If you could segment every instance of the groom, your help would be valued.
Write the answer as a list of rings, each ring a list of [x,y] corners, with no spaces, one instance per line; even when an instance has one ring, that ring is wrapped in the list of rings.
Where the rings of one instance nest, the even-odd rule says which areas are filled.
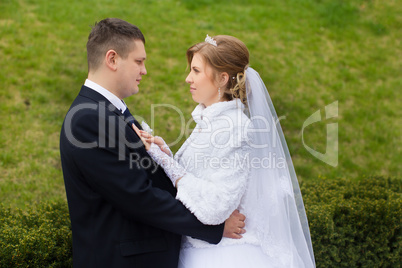
[[[223,224],[215,226],[201,224],[175,197],[176,191],[162,169],[155,164],[147,153],[143,144],[132,128],[132,123],[140,127],[122,100],[127,97],[137,93],[142,76],[147,73],[145,66],[146,54],[144,46],[145,40],[141,32],[136,26],[119,19],[105,19],[96,24],[90,33],[87,44],[88,70],[88,78],[72,105],[65,118],[61,132],[60,149],[62,165],[73,233],[73,261],[75,267],[177,267],[182,234],[217,244],[223,236],[237,238],[244,232],[244,216],[236,212]]]

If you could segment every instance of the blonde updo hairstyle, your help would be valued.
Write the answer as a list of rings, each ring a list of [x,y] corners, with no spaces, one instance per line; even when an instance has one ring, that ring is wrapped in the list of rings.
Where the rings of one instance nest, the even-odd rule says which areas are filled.
[[[246,79],[245,71],[249,64],[249,52],[245,44],[235,37],[224,35],[219,35],[212,38],[216,41],[217,47],[207,42],[202,42],[194,45],[188,49],[186,55],[189,66],[191,66],[192,59],[197,52],[203,59],[214,71],[214,78],[216,82],[219,75],[224,72],[228,73],[229,78],[224,88],[221,88],[222,99],[227,100],[231,100],[235,98],[239,98],[243,104],[247,106]]]

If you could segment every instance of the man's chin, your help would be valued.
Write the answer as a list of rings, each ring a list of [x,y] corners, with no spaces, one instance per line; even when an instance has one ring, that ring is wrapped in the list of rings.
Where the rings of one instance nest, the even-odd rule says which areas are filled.
[[[134,95],[138,93],[139,92],[139,88],[138,87],[132,90],[132,95]]]
[[[126,91],[126,95],[123,97],[125,98],[129,97],[138,93],[139,91],[138,87],[137,89],[133,89],[129,90]]]

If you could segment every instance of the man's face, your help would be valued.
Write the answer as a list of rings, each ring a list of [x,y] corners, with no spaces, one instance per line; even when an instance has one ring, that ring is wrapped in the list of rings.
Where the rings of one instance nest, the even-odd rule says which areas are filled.
[[[125,98],[134,94],[138,93],[139,89],[139,85],[143,75],[146,75],[147,73],[145,66],[146,54],[144,45],[141,40],[133,41],[134,45],[134,49],[129,53],[128,57],[124,59],[120,57],[118,63],[117,69],[118,73],[118,88],[119,94],[121,98]]]

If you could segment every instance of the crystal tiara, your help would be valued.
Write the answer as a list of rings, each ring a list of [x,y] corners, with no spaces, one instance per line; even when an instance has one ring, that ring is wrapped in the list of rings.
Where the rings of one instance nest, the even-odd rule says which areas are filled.
[[[205,37],[205,42],[206,42],[216,47],[217,47],[217,45],[216,41],[207,34],[206,39]]]

